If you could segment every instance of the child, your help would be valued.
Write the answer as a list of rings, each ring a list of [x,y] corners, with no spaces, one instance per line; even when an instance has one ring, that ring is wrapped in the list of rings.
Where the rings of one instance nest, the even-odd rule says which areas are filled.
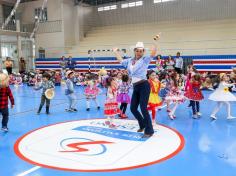
[[[236,83],[232,84],[230,84],[226,82],[227,78],[227,75],[225,73],[221,73],[220,76],[220,83],[217,89],[211,94],[210,93],[209,99],[217,102],[217,105],[213,111],[211,115],[211,117],[214,121],[215,120],[217,119],[216,114],[219,111],[223,104],[225,104],[227,107],[227,111],[228,115],[227,119],[232,119],[236,118],[236,117],[231,116],[231,110],[230,101],[236,101],[236,97],[231,93],[229,91],[229,87],[230,87],[236,84]]]
[[[74,76],[74,72],[70,70],[66,72],[66,76],[67,80],[66,81],[66,85],[67,87],[65,91],[65,95],[68,97],[69,101],[69,108],[65,110],[68,112],[77,112],[77,109],[75,108],[76,106],[76,97],[74,92],[74,88],[73,81],[72,81]]]
[[[178,82],[178,86],[179,90],[185,91],[184,90],[184,79],[181,77],[179,78],[177,84]]]
[[[165,99],[171,88],[170,78],[168,73],[167,72],[163,72],[160,76],[161,84],[161,88],[159,94],[159,95],[162,99],[163,103],[164,101],[166,102],[167,105],[167,110],[165,111],[170,112],[169,103],[170,103],[169,101],[165,101],[165,100]]]
[[[131,101],[129,94],[130,85],[129,83],[129,79],[128,75],[124,74],[123,76],[122,74],[122,82],[119,86],[118,84],[118,94],[117,99],[118,103],[122,103],[120,105],[120,110],[121,112],[119,116],[124,119],[124,118],[128,118],[126,114],[125,114],[127,107],[128,103],[132,102]]]
[[[50,74],[46,73],[44,73],[43,76],[42,81],[43,79],[43,82],[38,84],[35,84],[37,85],[33,88],[36,90],[44,89],[43,90],[41,98],[41,102],[38,110],[37,113],[39,115],[43,106],[44,106],[46,100],[46,113],[47,115],[51,113],[49,112],[50,104],[50,99],[48,99],[45,95],[45,91],[48,89],[54,89],[55,87],[52,81],[50,81]]]
[[[16,86],[22,85],[22,78],[20,73],[19,72],[16,76],[15,81],[14,85],[15,83],[15,87]]]
[[[187,76],[185,86],[185,91],[187,91],[189,89],[190,83],[191,78],[194,76],[197,71],[196,70],[193,65],[188,65],[187,70]]]
[[[60,72],[57,71],[55,74],[54,78],[55,80],[55,86],[60,86],[61,84],[62,77],[61,76]]]
[[[15,83],[16,78],[14,73],[12,74],[10,74],[9,77],[9,83],[10,85],[14,85]]]
[[[105,102],[104,113],[106,117],[107,115],[107,121],[106,119],[105,124],[109,126],[110,128],[114,128],[116,127],[114,123],[113,122],[114,117],[118,114],[119,114],[120,110],[118,109],[117,94],[117,84],[114,78],[112,77],[108,77],[106,82],[107,88],[108,86],[107,92],[107,96]]]
[[[162,56],[160,55],[157,56],[156,67],[156,72],[159,73],[163,71],[164,61],[163,59],[162,61]]]
[[[84,93],[86,97],[87,111],[90,111],[90,100],[92,99],[95,103],[97,107],[98,111],[100,108],[99,104],[97,100],[97,96],[99,93],[99,89],[96,84],[96,81],[91,78],[91,77],[90,75],[88,82],[87,81],[87,86],[84,91]]]
[[[173,120],[176,118],[175,113],[176,110],[178,106],[178,104],[184,102],[184,98],[185,99],[183,95],[182,94],[181,90],[179,90],[177,83],[178,80],[175,78],[179,78],[178,77],[176,73],[172,73],[170,76],[170,90],[165,98],[166,102],[167,100],[167,105],[172,101],[174,104],[174,106],[171,111],[168,106],[167,112],[169,112],[169,117],[172,121]]]
[[[151,70],[148,74],[147,76],[149,84],[150,84],[150,88],[151,88],[148,104],[148,111],[149,109],[152,113],[152,122],[154,126],[156,123],[156,112],[158,107],[162,105],[162,101],[158,94],[159,94],[160,89],[161,85],[160,81],[157,79],[157,75],[156,75],[155,71]]]
[[[200,101],[204,98],[201,91],[200,86],[201,88],[201,76],[199,74],[195,74],[191,79],[189,83],[189,86],[185,94],[185,98],[186,96],[190,101],[190,106],[192,107],[193,117],[193,118],[197,119],[200,115],[201,116],[200,110],[200,106],[199,101]]]
[[[8,132],[8,128],[7,126],[9,117],[8,102],[8,97],[9,97],[11,104],[11,108],[15,107],[14,106],[14,99],[10,88],[9,87],[9,78],[7,74],[1,73],[0,74],[0,113],[1,113],[3,118],[2,119],[2,131],[7,132]]]

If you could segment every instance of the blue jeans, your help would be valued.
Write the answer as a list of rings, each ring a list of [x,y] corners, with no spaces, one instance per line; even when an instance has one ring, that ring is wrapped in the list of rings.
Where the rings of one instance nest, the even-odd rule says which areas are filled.
[[[199,101],[196,101],[190,100],[190,106],[192,106],[192,109],[193,115],[197,115],[195,114],[200,111],[200,105]]]
[[[150,92],[150,86],[147,80],[144,82],[134,86],[134,88],[132,96],[130,108],[132,113],[138,121],[140,129],[145,129],[144,133],[150,135],[154,133],[154,132],[150,116],[148,111],[147,108]],[[141,113],[138,110],[138,106],[140,106],[141,112]],[[140,114],[142,113],[142,115]]]
[[[9,113],[8,108],[2,108],[4,109],[0,109],[0,114],[2,114],[2,127],[7,127],[8,122],[9,118]]]

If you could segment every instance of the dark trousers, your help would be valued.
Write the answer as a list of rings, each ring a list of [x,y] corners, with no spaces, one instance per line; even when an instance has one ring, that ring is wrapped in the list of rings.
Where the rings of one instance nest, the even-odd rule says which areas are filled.
[[[8,75],[12,74],[12,67],[6,67],[6,69],[8,73]]]
[[[182,74],[182,69],[180,68],[175,67],[175,71],[179,74]]]
[[[194,115],[198,112],[200,111],[200,105],[199,101],[196,101],[190,100],[190,105],[192,108],[193,115]]]
[[[3,108],[5,109],[0,109],[0,113],[1,113],[3,118],[2,119],[2,127],[7,127],[8,122],[9,118],[9,113],[8,108]]]
[[[134,86],[134,88],[132,96],[130,108],[132,113],[138,121],[140,129],[145,129],[145,134],[153,134],[154,132],[150,116],[148,111],[147,108],[150,92],[150,86],[147,80],[144,82]],[[138,106],[140,106],[141,112],[141,113],[138,110]],[[142,115],[140,114],[142,113]]]
[[[46,100],[46,113],[48,114],[49,113],[50,101],[51,100],[47,99],[45,95],[42,95],[41,97],[41,101],[38,111],[38,113],[40,113],[43,106],[44,106]]]
[[[128,103],[121,103],[120,107],[120,111],[121,110],[123,114],[125,114],[127,107]]]

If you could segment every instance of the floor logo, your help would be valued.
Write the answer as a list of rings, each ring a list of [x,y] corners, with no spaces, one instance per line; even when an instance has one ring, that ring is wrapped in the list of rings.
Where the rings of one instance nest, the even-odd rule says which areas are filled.
[[[80,153],[82,155],[100,155],[106,152],[107,150],[105,144],[111,144],[114,142],[102,141],[96,141],[84,138],[68,138],[61,141],[60,145],[64,150],[60,151],[63,152]],[[91,146],[92,144],[95,148],[96,147],[100,146],[102,150],[100,152],[93,154],[88,154],[95,149],[90,150],[89,151],[88,146]],[[65,148],[65,143],[67,143],[66,146]],[[70,141],[70,143],[67,142]],[[73,141],[75,142],[72,142]],[[78,142],[79,141],[81,142]]]
[[[153,137],[146,139],[141,138],[142,134],[136,132],[138,128],[137,120],[124,120],[116,119],[115,122],[118,128],[114,129],[107,128],[103,119],[92,119],[90,120],[82,120],[56,124],[38,129],[27,134],[18,139],[15,145],[15,151],[18,156],[24,160],[36,165],[44,167],[62,170],[91,172],[114,171],[132,169],[146,166],[160,162],[175,156],[184,146],[184,140],[183,136],[171,128],[159,125]]]

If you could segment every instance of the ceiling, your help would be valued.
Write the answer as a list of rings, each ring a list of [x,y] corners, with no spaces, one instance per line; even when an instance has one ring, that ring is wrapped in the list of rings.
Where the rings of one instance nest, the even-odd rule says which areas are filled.
[[[74,0],[75,2],[75,4],[84,3],[91,5],[95,5],[93,6],[97,5],[100,5],[109,3],[113,3],[122,1],[126,1],[124,0]]]

